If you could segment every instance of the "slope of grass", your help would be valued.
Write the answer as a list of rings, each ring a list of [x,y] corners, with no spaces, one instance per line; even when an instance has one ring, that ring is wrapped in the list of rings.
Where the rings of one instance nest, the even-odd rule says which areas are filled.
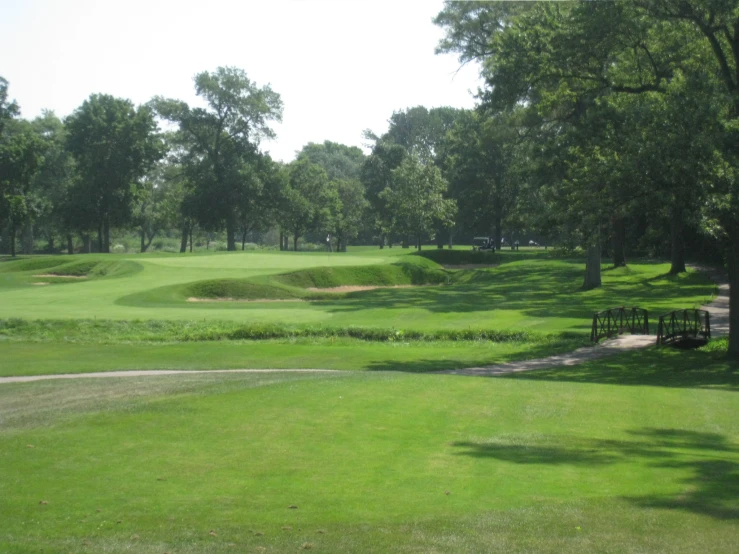
[[[278,275],[274,279],[279,282],[291,286],[305,289],[310,288],[330,288],[348,285],[373,286],[419,285],[448,283],[450,276],[436,264],[423,258],[415,258],[409,257],[406,261],[389,264],[369,266],[345,267],[328,267],[314,268]]]
[[[278,552],[310,550],[321,552],[731,552],[739,540],[739,428],[736,372],[723,371],[719,354],[696,352],[684,357],[665,349],[653,349],[650,365],[662,375],[623,387],[609,365],[590,364],[587,379],[572,379],[572,368],[552,371],[547,378],[480,378],[392,373],[190,375],[167,378],[88,380],[0,386],[0,515],[0,551],[146,552]],[[666,387],[660,381],[676,370],[693,371],[693,381]],[[638,375],[643,366],[627,356],[605,362],[621,364],[623,374]],[[705,384],[693,366],[699,362],[711,376]]]

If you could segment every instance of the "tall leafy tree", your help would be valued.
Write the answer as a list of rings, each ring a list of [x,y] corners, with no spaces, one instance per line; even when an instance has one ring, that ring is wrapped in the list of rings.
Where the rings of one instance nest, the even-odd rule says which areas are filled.
[[[68,254],[74,254],[73,230],[67,223],[65,210],[70,188],[74,183],[76,176],[76,169],[73,157],[66,148],[66,130],[62,121],[52,111],[44,111],[41,115],[32,121],[32,127],[44,142],[43,162],[33,184],[39,213],[36,225],[38,233],[46,236],[48,243],[48,251],[52,252],[57,248],[55,238],[60,237],[65,239]]]
[[[300,150],[297,157],[305,157],[312,163],[320,165],[326,172],[329,180],[356,179],[360,178],[361,168],[365,155],[360,148],[325,140],[323,143],[309,143]]]
[[[75,159],[79,177],[77,199],[86,198],[90,206],[89,212],[94,213],[94,223],[98,231],[98,247],[101,252],[110,252],[110,228],[128,224],[132,218],[134,200],[139,181],[151,168],[153,164],[162,154],[161,141],[157,134],[157,127],[151,109],[145,106],[137,109],[130,101],[103,94],[92,94],[66,121],[67,133],[67,147]]]
[[[408,154],[403,146],[384,141],[376,137],[377,139],[370,154],[362,164],[360,180],[365,189],[366,195],[374,221],[373,227],[377,230],[379,247],[384,248],[386,241],[391,240],[391,215],[387,206],[386,197],[382,196],[383,191],[392,186],[392,172],[399,167]]]
[[[453,221],[456,210],[455,202],[444,197],[448,184],[443,178],[439,169],[432,164],[424,164],[418,158],[411,156],[403,161],[400,166],[392,171],[392,184],[379,195],[386,201],[391,220],[391,228],[401,234],[415,237],[417,249],[421,250],[422,239],[432,232],[438,223],[450,225]]]
[[[16,237],[20,229],[29,224],[35,214],[36,207],[33,201],[32,184],[43,163],[44,142],[27,121],[15,120],[7,124],[3,135],[0,139],[0,227],[8,229],[8,245],[4,249],[14,257],[16,253]]]
[[[219,67],[213,72],[201,72],[194,77],[196,93],[205,101],[207,108],[191,108],[184,102],[157,97],[151,103],[162,117],[179,124],[180,133],[187,144],[183,162],[187,167],[188,178],[194,186],[198,219],[203,226],[210,229],[226,227],[228,251],[237,249],[235,239],[240,219],[248,216],[244,199],[255,193],[251,189],[257,186],[252,165],[257,165],[260,154],[258,147],[261,139],[276,136],[269,125],[273,121],[281,121],[283,105],[280,96],[268,86],[259,87],[249,79],[243,70],[232,67]]]
[[[332,211],[336,211],[332,206],[337,202],[337,191],[331,187],[325,170],[317,164],[312,163],[305,157],[293,161],[287,168],[288,184],[284,192],[282,203],[279,213],[279,221],[282,228],[289,232],[293,240],[293,250],[297,251],[298,245],[298,240],[310,231],[327,229]]]

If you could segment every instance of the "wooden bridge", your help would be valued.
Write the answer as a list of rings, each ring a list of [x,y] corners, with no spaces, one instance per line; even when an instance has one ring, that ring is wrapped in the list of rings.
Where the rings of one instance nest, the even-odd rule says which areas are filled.
[[[598,342],[600,339],[621,334],[627,331],[633,334],[640,334],[649,335],[649,327],[648,314],[647,310],[636,307],[629,308],[623,307],[617,307],[593,314],[591,334],[591,342]]]
[[[707,343],[711,336],[709,311],[696,309],[678,310],[660,316],[658,326],[657,345],[672,345],[695,346]]]

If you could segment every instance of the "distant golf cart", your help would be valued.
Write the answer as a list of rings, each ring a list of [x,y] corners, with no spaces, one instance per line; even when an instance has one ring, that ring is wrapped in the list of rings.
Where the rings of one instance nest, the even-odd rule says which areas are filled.
[[[472,244],[472,251],[487,251],[494,252],[495,250],[494,240],[488,237],[474,237]]]

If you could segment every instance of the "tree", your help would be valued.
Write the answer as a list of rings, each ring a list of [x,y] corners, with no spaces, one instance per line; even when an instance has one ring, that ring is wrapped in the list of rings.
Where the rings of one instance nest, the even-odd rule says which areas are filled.
[[[392,186],[392,171],[399,167],[407,155],[406,149],[402,146],[386,142],[378,138],[372,150],[371,155],[366,158],[362,165],[361,170],[360,180],[365,189],[366,197],[369,203],[371,212],[374,217],[374,227],[378,230],[380,248],[384,248],[386,240],[390,238],[391,226],[391,216],[386,204],[386,198],[382,196],[383,191]]]
[[[48,252],[55,251],[55,237],[61,234],[66,240],[68,254],[74,254],[72,232],[73,228],[67,224],[65,210],[70,188],[76,179],[76,169],[73,157],[66,149],[66,130],[62,121],[52,111],[45,111],[31,122],[34,132],[44,141],[43,161],[32,185],[35,195],[35,203],[39,212],[36,221],[37,232],[46,236],[48,243]]]
[[[8,81],[0,76],[0,137],[2,136],[6,123],[21,113],[16,102],[8,100]]]
[[[0,139],[0,228],[8,228],[9,242],[7,250],[12,256],[16,256],[16,237],[19,230],[28,223],[34,214],[35,207],[32,202],[32,184],[43,162],[44,143],[28,122],[13,120],[6,125],[5,132]]]
[[[454,127],[449,132],[441,148],[444,174],[450,184],[450,194],[455,200],[459,209],[460,220],[464,221],[468,232],[494,234],[496,248],[500,248],[503,226],[515,207],[521,182],[520,177],[514,169],[515,152],[518,139],[513,114],[497,114],[490,116],[481,111],[468,111],[459,117]]]
[[[232,67],[218,67],[215,72],[201,72],[194,77],[196,94],[205,100],[208,108],[191,108],[184,102],[157,97],[151,102],[161,117],[179,124],[180,133],[185,141],[187,154],[183,159],[189,179],[195,188],[195,195],[199,200],[197,218],[203,226],[212,230],[225,226],[228,250],[236,250],[235,237],[240,220],[247,216],[244,200],[252,194],[251,188],[255,183],[250,165],[255,165],[260,155],[258,148],[261,139],[276,136],[269,126],[270,121],[281,121],[283,105],[279,95],[268,85],[260,88],[248,78],[243,70]]]
[[[358,236],[361,227],[365,220],[365,215],[368,205],[364,195],[364,189],[358,180],[337,180],[330,182],[329,186],[335,190],[336,201],[332,203],[334,209],[330,216],[329,231],[336,241],[336,251],[341,252],[346,252],[347,243]]]
[[[359,179],[365,156],[360,148],[328,141],[321,143],[309,143],[299,151],[297,157],[305,157],[312,163],[319,165],[326,171],[328,179],[332,181],[336,180]]]
[[[101,252],[110,252],[110,227],[127,225],[130,221],[133,213],[133,204],[139,180],[146,175],[154,163],[162,154],[161,142],[156,132],[157,128],[151,110],[147,107],[135,108],[131,101],[102,94],[93,94],[67,120],[67,147],[74,157],[80,179],[77,186],[84,190],[84,194],[77,194],[76,198],[87,198],[98,232],[98,245]]]
[[[386,201],[391,220],[391,228],[399,233],[415,237],[418,250],[421,250],[421,242],[424,236],[430,234],[437,223],[451,225],[457,208],[453,201],[443,198],[448,185],[442,177],[439,169],[435,165],[421,163],[416,157],[407,157],[399,167],[393,170],[391,186],[385,189],[379,196]]]
[[[281,227],[289,232],[293,238],[293,250],[297,251],[299,238],[311,230],[326,229],[332,210],[332,206],[337,200],[336,191],[329,186],[329,181],[326,173],[321,166],[311,163],[306,157],[296,159],[287,167],[288,185],[284,193],[282,205],[279,211],[279,219]]]

